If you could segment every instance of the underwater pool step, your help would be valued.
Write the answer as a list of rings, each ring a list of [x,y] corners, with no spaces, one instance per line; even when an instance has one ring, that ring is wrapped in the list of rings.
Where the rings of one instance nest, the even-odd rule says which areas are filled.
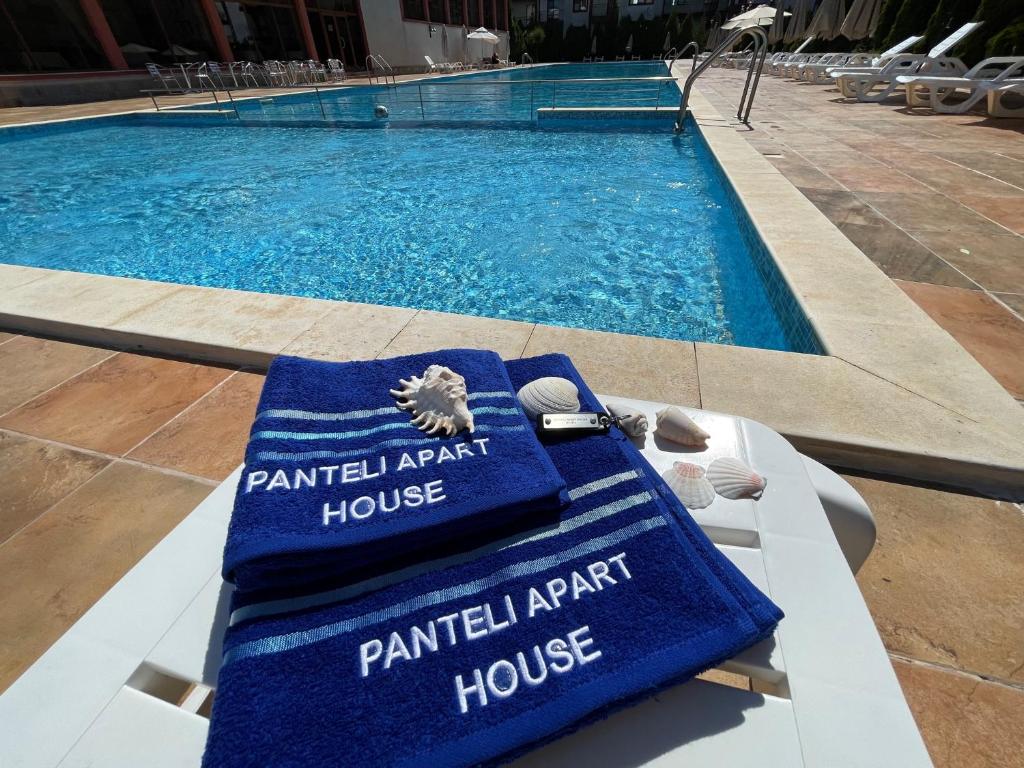
[[[544,107],[536,109],[538,122],[564,120],[655,120],[674,121],[678,110],[674,107]]]

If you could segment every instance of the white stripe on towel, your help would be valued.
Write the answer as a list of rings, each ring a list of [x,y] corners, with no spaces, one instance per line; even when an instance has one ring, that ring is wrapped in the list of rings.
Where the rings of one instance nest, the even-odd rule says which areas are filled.
[[[563,565],[572,560],[618,544],[654,529],[668,525],[665,519],[659,515],[637,521],[598,538],[586,541],[560,552],[533,560],[511,564],[485,577],[461,584],[446,587],[416,596],[396,604],[359,616],[314,628],[260,639],[243,643],[228,651],[224,656],[224,665],[248,658],[277,653],[305,646],[343,634],[407,615],[421,609],[464,598],[512,580]]]
[[[325,412],[291,409],[267,409],[258,413],[254,419],[258,421],[269,418],[277,418],[297,420],[328,421],[338,421],[368,418],[401,411],[393,404],[382,408],[354,410],[345,412]],[[493,392],[481,392],[469,393],[468,397],[469,401],[481,399],[502,399],[515,400],[515,396],[507,392],[497,391]],[[517,408],[511,408],[510,412],[518,412]],[[481,409],[477,409],[472,412],[486,412]]]
[[[255,457],[259,460],[278,460],[301,461],[312,459],[340,459],[374,452],[379,450],[431,443],[437,444],[441,438],[435,437],[393,439],[380,442],[370,446],[343,451],[332,451],[286,452],[264,451],[257,452]],[[476,428],[475,432],[485,433],[494,432],[521,432],[526,431],[526,427],[522,425],[499,426],[493,425],[482,425]]]
[[[231,613],[230,624],[250,619],[314,607],[358,596],[366,592],[391,586],[417,576],[472,561],[487,554],[508,549],[568,532],[651,501],[652,497],[646,490],[601,506],[564,520],[557,526],[550,526],[514,535],[467,552],[414,565],[340,588],[319,593],[258,603],[240,607]]]

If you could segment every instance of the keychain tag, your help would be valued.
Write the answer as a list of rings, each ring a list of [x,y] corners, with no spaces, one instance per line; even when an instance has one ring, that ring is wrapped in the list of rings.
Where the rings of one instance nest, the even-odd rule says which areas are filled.
[[[609,416],[603,413],[582,412],[580,413],[560,413],[540,414],[537,418],[537,430],[539,435],[552,434],[566,435],[573,434],[607,434],[612,421]]]

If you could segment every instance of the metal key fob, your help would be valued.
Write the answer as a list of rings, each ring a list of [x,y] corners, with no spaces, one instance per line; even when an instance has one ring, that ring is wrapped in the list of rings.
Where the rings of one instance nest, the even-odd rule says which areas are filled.
[[[537,431],[539,435],[566,435],[607,434],[612,423],[610,417],[604,413],[582,412],[580,413],[560,413],[540,414],[537,418]]]

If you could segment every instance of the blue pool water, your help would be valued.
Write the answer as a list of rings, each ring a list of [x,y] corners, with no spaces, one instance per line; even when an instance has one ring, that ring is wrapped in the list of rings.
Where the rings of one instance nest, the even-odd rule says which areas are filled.
[[[540,107],[634,106],[639,107],[678,107],[680,92],[674,81],[668,80],[669,71],[664,61],[550,65],[489,71],[433,79],[391,87],[368,88],[364,86],[320,90],[319,95],[307,89],[288,95],[236,101],[239,117],[249,120],[333,120],[375,122],[374,109],[377,105],[387,106],[392,121],[530,122]]]
[[[199,285],[429,309],[634,334],[808,352],[818,351],[812,331],[727,187],[696,127],[678,137],[662,119],[635,123],[562,120],[556,131],[506,118],[521,113],[523,95],[512,89],[487,102],[497,120],[485,124],[451,118],[441,127],[312,127],[280,121],[254,128],[192,115],[109,118],[0,132],[0,262]],[[656,64],[553,66],[472,76],[482,81],[534,79],[543,71],[546,80],[656,71]]]

